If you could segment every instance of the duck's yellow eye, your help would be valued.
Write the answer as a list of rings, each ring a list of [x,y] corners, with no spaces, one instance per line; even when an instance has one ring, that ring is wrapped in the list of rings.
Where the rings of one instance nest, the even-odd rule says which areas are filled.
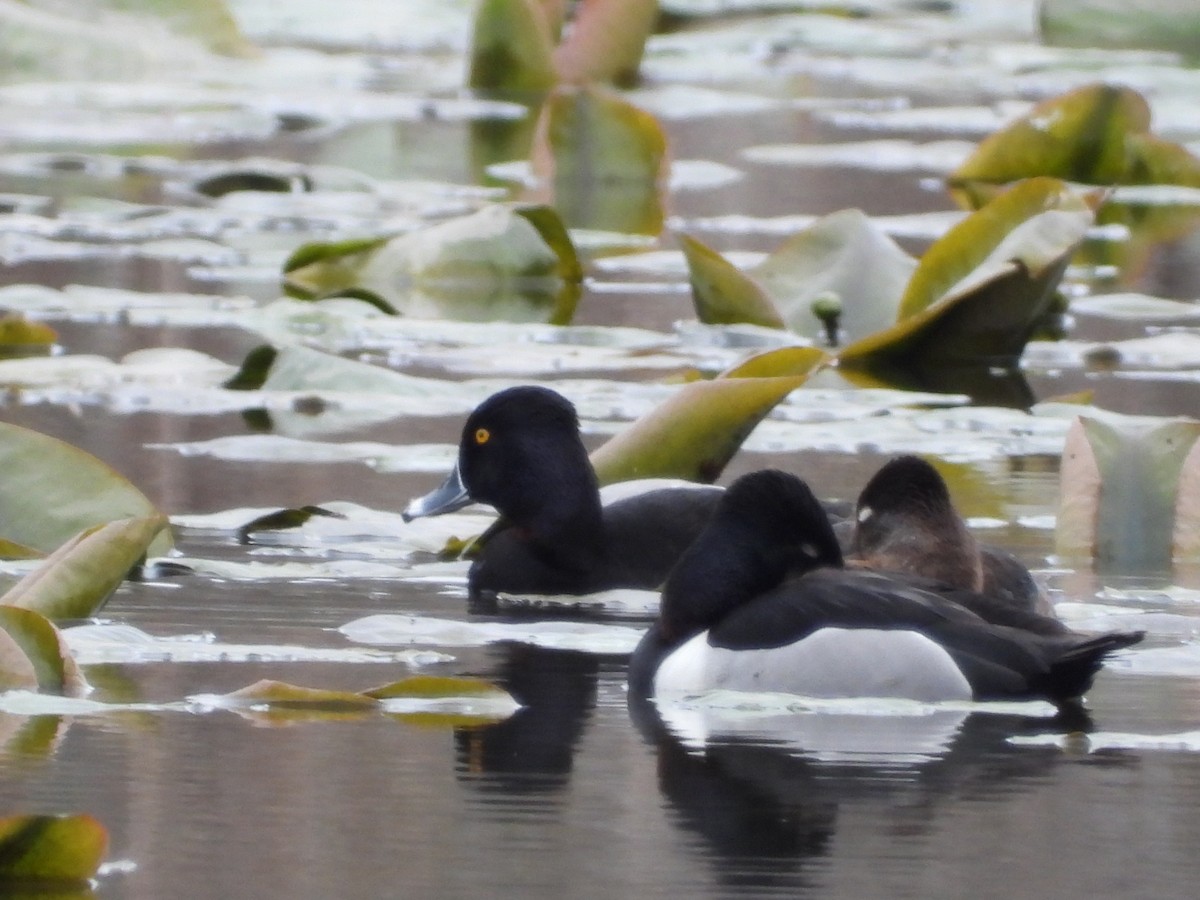
[[[489,430],[485,428],[479,428],[475,431],[474,438],[477,445],[482,445],[488,442],[491,436]]]

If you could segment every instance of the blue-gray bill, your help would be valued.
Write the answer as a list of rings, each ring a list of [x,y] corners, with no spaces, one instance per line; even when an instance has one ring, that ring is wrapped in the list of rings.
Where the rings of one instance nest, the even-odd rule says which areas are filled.
[[[441,485],[425,495],[411,501],[402,513],[402,518],[407,522],[417,518],[453,512],[466,506],[473,502],[461,478],[457,464]]]

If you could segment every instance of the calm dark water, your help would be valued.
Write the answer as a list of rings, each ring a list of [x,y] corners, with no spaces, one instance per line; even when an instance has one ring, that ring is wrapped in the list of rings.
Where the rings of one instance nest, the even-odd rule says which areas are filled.
[[[524,707],[502,724],[477,728],[425,727],[385,716],[268,726],[230,712],[160,711],[65,717],[0,716],[2,734],[41,734],[0,747],[0,811],[87,811],[107,825],[113,840],[96,896],[129,898],[632,897],[1192,897],[1200,880],[1200,682],[1195,665],[1168,676],[1105,670],[1088,700],[1097,746],[1017,740],[1074,728],[1025,710],[916,717],[797,714],[787,730],[686,741],[651,713],[626,708],[624,657],[504,644],[444,649],[454,657],[429,671],[482,676],[506,688]],[[244,416],[116,412],[103,404],[25,403],[10,395],[0,416],[68,440],[111,463],[172,515],[343,500],[394,511],[435,482],[433,474],[379,474],[361,465],[228,461],[168,452],[147,445],[246,434],[253,428]],[[163,636],[209,632],[229,643],[344,648],[337,626],[373,613],[411,613],[480,622],[453,586],[363,578],[240,581],[187,574],[123,586],[103,616]],[[748,173],[734,186],[671,195],[669,213],[683,219],[739,212],[768,216],[859,207],[876,216],[950,209],[949,199],[914,175],[846,168],[784,169],[747,163],[738,150],[753,143],[850,141],[874,135],[795,112],[666,121],[675,158],[717,160]],[[1053,568],[1053,532],[1017,520],[1053,514],[1057,481],[1054,458],[999,457],[978,470],[1010,507],[1009,524],[987,534],[1030,562],[1057,601],[1093,602],[1102,588],[1200,587],[1193,572],[1103,573]],[[397,664],[250,662],[113,664],[90,669],[96,700],[169,704],[197,694],[229,692],[262,678],[358,691],[405,675]],[[371,157],[373,176],[470,181],[467,125],[407,123],[348,127],[335,141],[287,136],[260,142],[210,143],[167,152],[203,158],[265,156],[334,162],[337,147],[390,135],[392,151]],[[0,283],[84,284],[152,291],[224,291],[274,299],[274,284],[213,284],[178,264],[141,261],[114,257],[23,262],[0,269]],[[65,351],[116,357],[143,347],[188,346],[236,364],[259,338],[231,328],[177,328],[55,321]],[[1164,415],[1200,413],[1196,383],[1078,371],[1029,372],[1029,387],[1038,400],[1087,388],[1108,409]],[[672,322],[692,316],[687,294],[592,284],[579,309],[578,324],[635,325],[672,335]],[[801,472],[829,496],[852,496],[882,460],[877,453],[740,454],[725,478],[769,464]],[[0,192],[159,201],[161,185],[48,175],[0,175]],[[1126,286],[1187,299],[1196,297],[1200,266],[1186,236],[1151,257]],[[455,442],[461,417],[401,418],[339,434],[336,439],[405,444]],[[274,559],[225,535],[180,530],[177,545],[186,556],[237,561]],[[787,81],[786,90],[801,97],[892,96],[896,92],[814,76]],[[1142,334],[1141,326],[1079,320],[1072,336],[1114,339]],[[778,238],[751,232],[714,236],[721,249],[768,250]],[[1200,626],[1194,604],[1161,600],[1160,610]],[[1188,646],[1197,628],[1152,637],[1154,647]],[[93,149],[137,157],[163,148],[116,146]],[[965,102],[949,85],[946,97],[913,96],[917,103]],[[863,739],[887,752],[854,753]],[[78,148],[32,144],[17,149],[54,151]],[[347,556],[333,544],[320,551],[329,559]]]

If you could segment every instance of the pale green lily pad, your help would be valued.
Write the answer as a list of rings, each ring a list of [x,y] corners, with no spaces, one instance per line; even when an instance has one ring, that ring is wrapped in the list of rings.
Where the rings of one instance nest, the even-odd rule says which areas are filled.
[[[147,444],[147,448],[172,450],[185,456],[206,456],[221,460],[291,463],[324,463],[361,462],[378,471],[389,472],[444,472],[453,461],[453,451],[446,445],[399,445],[370,442],[337,443],[310,441],[269,434],[234,435],[202,441],[161,444]]]
[[[4,629],[0,627],[0,693],[18,690],[37,691],[39,686],[38,672],[33,662],[20,643]]]
[[[301,246],[284,265],[285,285],[296,296],[315,299],[339,294],[369,296],[406,315],[475,320],[509,319],[568,322],[573,314],[582,275],[579,260],[558,216],[546,207],[513,207],[494,204],[474,213],[404,235]]]
[[[96,874],[108,848],[108,832],[98,820],[87,814],[65,815],[18,815],[0,819],[0,882],[10,889],[20,890],[23,881],[49,893],[58,893],[47,888],[84,883]]]
[[[0,626],[28,658],[36,676],[38,691],[79,697],[87,694],[89,688],[58,629],[44,616],[33,610],[0,605]]]
[[[1040,32],[1047,43],[1065,46],[1166,49],[1194,56],[1200,46],[1200,10],[1189,0],[1157,0],[1132,6],[1120,0],[1044,0],[1039,5],[1039,20]]]
[[[852,342],[838,353],[839,365],[868,369],[904,369],[956,365],[970,365],[1013,368],[1041,318],[1050,310],[1054,291],[1075,248],[1080,244],[1094,216],[1084,200],[1053,179],[1033,179],[1022,182],[952,229],[926,252],[903,293],[896,325]]]
[[[687,385],[663,404],[616,435],[591,454],[591,461],[601,483],[639,478],[680,477],[702,482],[714,481],[752,430],[782,399],[804,382],[806,375],[773,378],[730,378]]]
[[[748,324],[771,328],[784,328],[783,319],[765,290],[749,276],[741,272],[724,257],[690,236],[682,235],[680,240],[688,264],[693,300],[699,320],[706,324]]]
[[[1200,306],[1195,303],[1165,299],[1141,294],[1123,293],[1084,297],[1073,299],[1070,308],[1072,313],[1136,322],[1189,320],[1200,317]]]
[[[128,481],[96,458],[62,441],[16,426],[0,423],[0,468],[7,474],[0,486],[0,521],[6,538],[45,552],[51,552],[82,530],[122,518],[145,518],[160,515],[147,498]],[[169,531],[163,531],[151,545],[151,552],[160,555],[171,546]]]
[[[663,224],[661,189],[667,174],[667,137],[655,117],[631,104],[612,91],[593,86],[558,88],[543,105],[535,132],[532,165],[536,176],[550,187],[555,207],[569,227],[639,234],[658,234]]]
[[[36,611],[53,621],[87,618],[100,609],[132,569],[144,557],[155,538],[168,524],[165,516],[123,519],[97,526],[78,534],[47,557],[43,563],[0,597],[0,603]]]
[[[447,647],[485,646],[497,642],[514,641],[547,648],[608,655],[623,655],[631,652],[642,636],[642,629],[616,625],[603,625],[591,623],[553,621],[530,623],[470,622],[441,619],[424,616],[409,616],[393,614],[378,614],[354,620],[337,629],[349,639],[358,643],[378,645],[427,645]]]
[[[1063,452],[1056,546],[1060,555],[1086,555],[1105,565],[1168,564],[1176,554],[1177,533],[1180,546],[1178,552],[1190,557],[1200,549],[1195,537],[1200,528],[1194,496],[1181,495],[1181,480],[1186,461],[1195,467],[1200,455],[1189,455],[1200,434],[1200,423],[1192,420],[1108,415],[1103,418],[1080,416],[1069,430]],[[1189,494],[1197,483],[1194,471],[1188,478]],[[1186,515],[1177,518],[1176,506],[1182,503]]]

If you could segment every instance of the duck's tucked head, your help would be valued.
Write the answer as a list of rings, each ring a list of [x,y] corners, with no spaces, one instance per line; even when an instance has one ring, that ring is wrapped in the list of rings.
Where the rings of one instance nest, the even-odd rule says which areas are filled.
[[[948,488],[942,477],[930,463],[916,456],[906,455],[889,461],[869,480],[857,502],[853,554],[873,567],[916,574],[961,587],[979,591],[983,582],[978,544],[953,505]]]
[[[468,417],[462,430],[456,467],[440,488],[412,502],[404,512],[407,518],[453,511],[473,501],[491,504],[510,521],[535,528],[541,518],[546,529],[562,524],[552,509],[570,510],[572,515],[591,514],[599,509],[596,480],[579,433],[579,423],[573,404],[557,393],[541,386],[519,386],[498,392],[479,405]]]
[[[760,470],[741,477],[727,489],[707,527],[675,566],[664,587],[659,628],[669,640],[681,640],[716,623],[732,609],[773,588],[787,578],[824,566],[841,567],[842,556],[836,536],[823,508],[806,483],[790,474],[774,470]]]

